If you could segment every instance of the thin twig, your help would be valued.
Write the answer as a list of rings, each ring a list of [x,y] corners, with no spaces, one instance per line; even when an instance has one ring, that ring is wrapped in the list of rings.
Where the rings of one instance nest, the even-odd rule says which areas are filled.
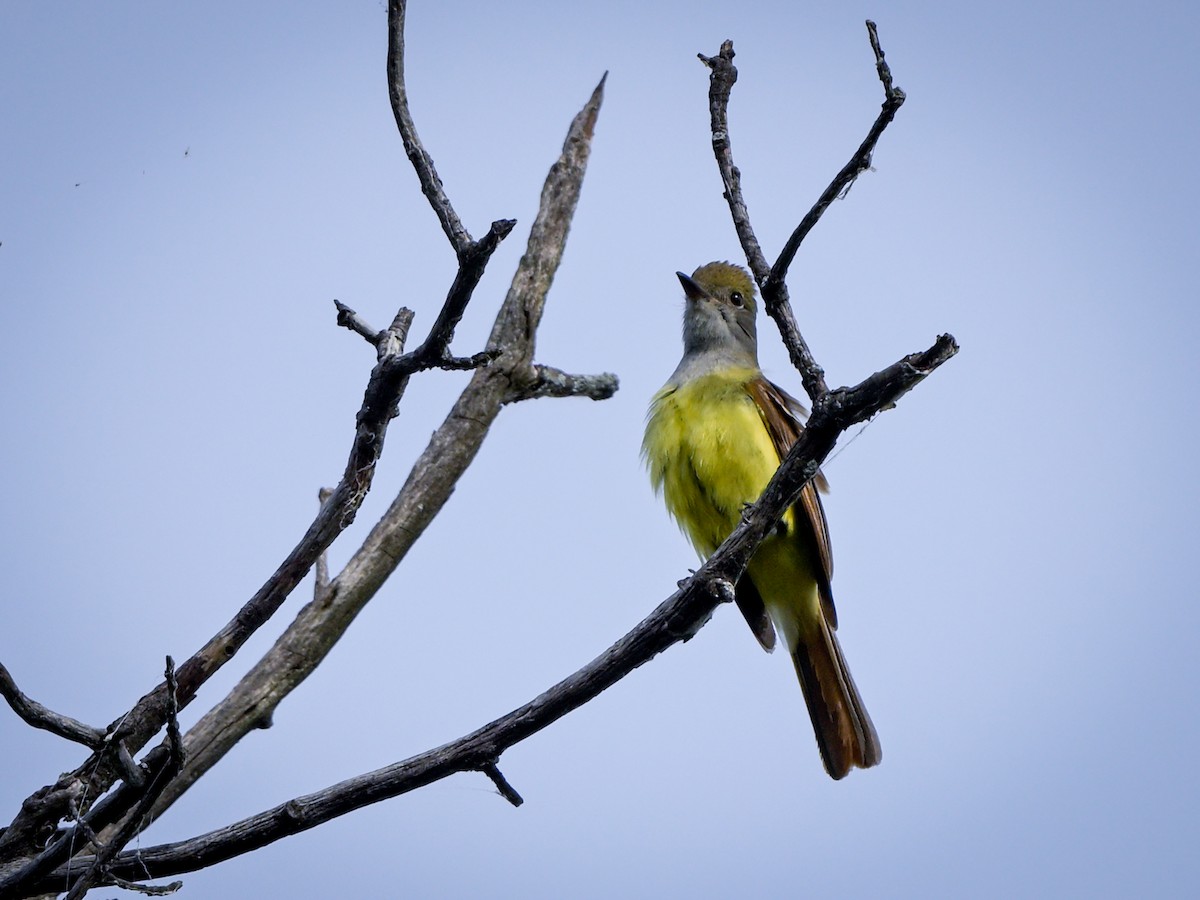
[[[49,731],[61,737],[84,745],[92,749],[97,749],[104,744],[105,734],[103,730],[85,724],[68,716],[54,712],[21,692],[6,667],[0,662],[0,693],[20,718],[33,727]]]
[[[183,886],[183,882],[177,880],[164,885],[147,885],[111,876],[104,880],[116,887],[149,896],[166,896],[178,892]]]
[[[149,779],[146,788],[133,811],[114,835],[98,847],[86,870],[73,882],[64,900],[80,900],[88,890],[97,885],[106,877],[110,862],[142,829],[146,817],[158,796],[170,781],[182,768],[184,760],[181,737],[177,718],[178,708],[178,686],[173,658],[166,656],[165,681],[168,690],[167,719],[167,743],[170,751],[165,766]],[[80,822],[92,842],[97,839],[86,822]]]
[[[733,162],[728,120],[728,105],[732,88],[738,77],[737,68],[732,64],[735,54],[731,39],[722,43],[717,55],[711,57],[700,54],[696,55],[710,69],[709,105],[712,146],[724,187],[724,195],[729,205],[735,229],[751,270],[757,282],[762,283],[769,271],[769,266],[750,222],[748,210],[741,190],[740,171]]]
[[[405,0],[388,0],[388,26],[389,40],[387,60],[389,95],[395,119],[406,153],[418,176],[422,189],[457,254],[461,255],[467,252],[475,243],[462,223],[446,195],[432,159],[420,141],[409,110],[404,71],[404,31],[406,8]]]
[[[876,60],[877,73],[884,87],[886,96],[889,101],[895,100],[902,104],[905,93],[893,84],[892,76],[879,41],[876,23],[871,20],[866,20],[865,24],[868,30],[869,38]]]
[[[728,121],[728,105],[737,74],[733,61],[735,55],[732,42],[726,39],[715,57],[698,56],[710,68],[709,102],[713,149],[724,187],[724,193],[739,240],[751,271],[762,292],[764,307],[776,322],[793,363],[799,371],[806,390],[814,405],[828,390],[822,369],[817,363],[800,331],[788,302],[786,284],[768,284],[770,269],[751,224],[747,206],[742,194],[739,171],[733,162]]]
[[[845,166],[840,170],[790,236],[763,286],[764,294],[776,285],[783,283],[791,263],[802,242],[831,204],[843,195],[860,174],[870,168],[874,149],[879,139],[906,99],[905,93],[893,84],[890,70],[887,65],[879,41],[875,23],[868,20],[866,24],[876,63],[877,72],[884,88],[885,98],[880,112],[865,138]]]
[[[488,349],[474,354],[468,357],[461,357],[446,355],[438,362],[436,367],[449,371],[468,371],[477,369],[488,365],[498,357],[498,350]]]
[[[523,799],[502,774],[495,762],[490,762],[483,765],[482,770],[494,784],[501,795],[515,807],[523,805]]]

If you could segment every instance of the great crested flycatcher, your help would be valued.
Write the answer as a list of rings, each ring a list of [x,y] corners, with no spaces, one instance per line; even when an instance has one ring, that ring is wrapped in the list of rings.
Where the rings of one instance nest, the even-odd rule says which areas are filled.
[[[729,263],[712,262],[697,269],[691,277],[677,272],[686,297],[683,332],[684,355],[671,377],[651,402],[642,450],[655,491],[663,494],[668,510],[703,557],[711,555],[739,523],[744,506],[757,500],[791,446],[803,431],[801,404],[763,376],[757,356],[755,285],[745,270]],[[791,655],[811,719],[824,767],[832,778],[841,779],[855,766],[866,768],[881,762],[879,740],[845,662],[836,634],[837,620],[831,589],[832,562],[825,514],[814,483],[825,484],[819,473],[753,556],[734,590],[737,604],[764,650],[773,651],[777,631]]]

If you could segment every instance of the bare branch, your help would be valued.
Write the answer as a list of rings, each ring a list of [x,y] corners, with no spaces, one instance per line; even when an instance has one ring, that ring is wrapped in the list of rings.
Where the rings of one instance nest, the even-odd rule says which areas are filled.
[[[505,219],[494,221],[483,239],[459,252],[460,266],[454,282],[434,324],[425,342],[410,354],[419,368],[427,368],[442,364],[447,358],[447,349],[474,289],[481,277],[488,260],[499,244],[515,228],[516,220]]]
[[[871,20],[866,20],[865,24],[868,30],[869,39],[876,59],[877,72],[885,91],[887,102],[896,102],[897,106],[903,102],[905,93],[893,84],[892,76],[879,41],[876,23]]]
[[[372,371],[357,420],[357,429],[343,478],[298,544],[261,588],[216,635],[178,669],[179,690],[170,693],[164,682],[140,699],[133,709],[112,724],[108,741],[81,765],[32,797],[75,795],[75,785],[82,783],[81,797],[101,797],[123,773],[116,747],[135,752],[167,723],[169,703],[188,704],[204,682],[232,658],[254,631],[269,619],[333,540],[351,523],[370,486],[383,443],[383,437],[408,380],[404,364],[397,363],[411,314],[403,310],[387,333],[389,342],[380,341],[380,359]],[[59,808],[41,801],[25,803],[11,825],[0,836],[0,860],[21,855],[21,849],[34,845],[35,836],[53,828]],[[105,799],[107,809],[124,815],[141,792],[119,790]],[[67,852],[71,841],[58,840],[36,858],[40,860]]]
[[[874,374],[853,389],[840,388],[833,391],[825,411],[838,417],[845,429],[866,419],[862,417],[849,418],[846,412],[877,406],[882,410],[890,409],[899,398],[958,352],[959,346],[951,334],[942,334],[928,350],[908,355],[891,366]]]
[[[610,373],[603,373],[599,375],[573,375],[552,367],[536,364],[532,368],[533,379],[529,384],[515,385],[507,402],[516,402],[543,397],[570,397],[581,396],[596,400],[604,400],[614,395],[619,386],[617,375]]]
[[[357,429],[342,479],[301,540],[277,570],[229,623],[178,669],[179,688],[178,701],[181,706],[187,705],[204,682],[231,658],[242,645],[278,608],[337,535],[352,522],[371,485],[376,464],[382,452],[385,433],[406,387],[414,362],[402,356],[386,355],[373,368],[357,419]],[[129,739],[132,746],[140,746],[165,723],[167,691],[165,685],[160,685],[119,722],[118,737]]]
[[[64,819],[77,817],[79,803],[86,799],[86,785],[78,780],[71,780],[62,786],[52,785],[45,786],[36,791],[22,803],[20,814],[17,818],[17,824],[10,826],[0,835],[0,871],[13,860],[25,858],[23,852],[29,846],[38,847],[53,839],[58,832],[57,824]],[[12,879],[0,877],[0,896],[4,896],[4,892]],[[58,860],[50,862],[51,869]]]
[[[402,490],[359,549],[322,595],[304,607],[269,652],[248,672],[229,695],[201,718],[185,738],[190,759],[182,775],[167,789],[152,815],[158,816],[240,740],[316,668],[363,607],[397,567],[449,497],[461,475],[472,462],[519,374],[533,371],[527,360],[533,356],[536,324],[580,194],[594,123],[603,94],[599,86],[571,125],[562,154],[549,173],[525,253],[489,339],[489,367],[478,369],[414,466]]]
[[[178,700],[178,687],[175,670],[174,660],[168,654],[166,658],[165,675],[165,680],[167,688],[168,702],[166,733],[166,739],[169,752],[169,761],[167,770],[172,777],[181,770],[185,760],[185,753],[182,746],[182,738],[178,720],[179,705]]]
[[[0,880],[0,894],[15,886],[52,890],[69,884],[71,897],[83,896],[89,885],[190,871],[239,855],[367,805],[418,788],[457,772],[482,771],[514,806],[523,801],[497,767],[502,753],[580,706],[659,653],[696,633],[719,603],[728,601],[748,560],[820,466],[844,430],[895,404],[899,398],[958,351],[949,334],[852,387],[830,392],[792,317],[783,278],[798,247],[828,205],[820,200],[794,233],[774,269],[768,268],[750,224],[731,153],[726,115],[730,89],[736,78],[731,41],[714,58],[701,57],[709,67],[713,143],[735,225],[769,311],[777,320],[815,406],[807,426],[764,492],[723,545],[652,614],[599,657],[527,704],[453,742],[189,840],[113,855],[270,712],[321,660],[443,505],[504,404],[535,396],[610,396],[617,386],[614,376],[576,376],[533,363],[536,331],[579,196],[604,81],[572,124],[562,154],[549,173],[529,242],[484,352],[463,359],[448,352],[454,330],[492,252],[514,224],[502,219],[477,243],[459,222],[409,116],[403,78],[403,1],[389,2],[389,90],[406,151],[460,261],[458,274],[427,340],[410,354],[401,353],[412,314],[402,309],[390,328],[377,333],[340,302],[338,322],[373,342],[379,355],[358,417],[356,439],[345,475],[318,516],[340,515],[334,535],[350,522],[370,484],[388,423],[412,373],[432,367],[477,369],[468,386],[415,465],[402,491],[346,567],[332,582],[324,571],[316,594],[277,643],[230,695],[189,732],[185,742],[190,755],[185,769],[175,712],[225,659],[185,662],[178,685],[169,659],[165,685],[134,708],[142,717],[118,730],[132,742],[156,719],[167,722],[167,740],[143,760],[148,775],[139,786],[132,777],[78,821],[77,832],[98,847],[96,854],[50,872],[64,858],[65,834],[16,876]],[[838,178],[858,164],[834,198],[870,163],[870,152],[904,96],[893,84],[872,23],[867,23],[886,100],[876,127]],[[219,647],[230,655],[278,605],[254,605],[257,594],[225,631],[233,630]],[[73,778],[38,793],[45,811],[54,800],[78,818],[78,790],[86,785],[78,769]],[[96,828],[119,822],[112,837],[97,839]],[[117,762],[102,756],[93,759],[119,772]],[[308,566],[320,557],[328,541],[309,556]]]
[[[386,357],[398,357],[402,355],[414,317],[412,310],[402,306],[397,312],[389,326],[377,335],[375,342],[376,347],[377,361],[381,361]]]
[[[445,350],[465,306],[483,273],[486,261],[512,225],[502,221],[466,256],[429,338],[413,353],[400,355],[413,314],[401,309],[391,327],[380,333],[377,349],[379,360],[372,372],[358,416],[358,428],[345,475],[319,513],[304,542],[292,552],[291,561],[304,549],[308,563],[301,572],[286,563],[223,631],[182,667],[179,692],[169,692],[182,705],[191,699],[205,679],[221,666],[282,602],[337,534],[350,524],[371,483],[388,422],[396,415],[397,407],[412,372],[440,364],[449,357]],[[140,792],[121,789],[107,797],[87,820],[93,828],[112,826],[124,815],[124,827],[141,828],[140,822],[147,814],[139,799]],[[117,738],[141,746],[153,733],[138,732],[129,724],[129,717],[157,715],[151,701],[160,701],[167,688],[163,684],[122,721]],[[107,789],[120,770],[103,756],[91,772],[84,766],[60,778],[60,784],[89,777],[94,790]],[[65,856],[72,844],[68,835],[58,840],[11,880],[21,884]],[[166,804],[195,780],[172,775],[155,789],[152,800],[165,793],[168,781],[176,792],[163,797]],[[199,659],[210,666],[198,679],[184,689],[182,673]],[[243,732],[270,720],[269,709],[246,719]],[[168,765],[162,746],[148,756],[146,765]],[[22,823],[23,810],[14,826],[21,825],[21,831],[11,831],[14,839],[30,833],[38,825]],[[139,803],[133,813],[127,812],[135,799]],[[7,887],[10,879],[0,880],[0,889]],[[0,842],[11,837],[7,831]]]
[[[773,267],[769,268],[751,225],[747,208],[741,192],[739,170],[733,165],[727,111],[731,90],[737,78],[732,41],[725,41],[716,57],[699,56],[711,70],[709,96],[713,148],[733,221],[750,268],[761,291],[765,310],[776,322],[792,362],[799,372],[806,391],[815,407],[828,392],[823,369],[817,362],[800,331],[791,307],[785,280],[788,269],[801,243],[828,208],[870,164],[874,146],[905,100],[905,93],[894,85],[879,42],[875,24],[868,20],[867,26],[879,76],[885,90],[883,108],[868,134],[851,159],[836,176],[790,236]]]
[[[18,716],[33,727],[49,731],[68,740],[96,749],[103,745],[105,737],[103,730],[85,724],[68,716],[54,712],[21,692],[6,667],[0,662],[0,693]]]
[[[502,796],[510,802],[515,808],[523,805],[523,799],[502,774],[495,762],[489,762],[482,767],[482,771],[488,776]]]
[[[488,350],[465,359],[451,355],[448,348],[456,327],[492,253],[515,223],[499,219],[481,241],[473,242],[451,207],[426,151],[420,146],[408,112],[403,80],[403,2],[391,2],[389,10],[389,88],[405,148],[459,258],[459,271],[427,339],[409,355],[401,352],[412,314],[402,309],[389,329],[377,333],[340,302],[338,321],[376,344],[377,358],[357,418],[356,433],[343,477],[302,539],[267,582],[223,629],[178,668],[178,690],[160,684],[113,725],[113,740],[76,769],[27,800],[11,826],[0,834],[0,861],[20,858],[69,811],[68,801],[108,795],[87,814],[85,824],[95,830],[141,821],[142,787],[129,782],[108,793],[123,771],[115,747],[136,752],[169,720],[169,704],[187,705],[202,684],[229,660],[256,629],[268,620],[333,540],[353,520],[371,484],[387,428],[412,373],[431,368],[476,368],[475,388],[457,405],[393,507],[418,503],[411,517],[390,516],[390,527],[377,526],[373,536],[401,534],[398,549],[386,539],[366,550],[382,581],[440,507],[458,475],[472,459],[511,382],[526,377],[517,370],[531,365],[536,325],[576,205],[601,94],[600,87],[573,124],[562,157],[550,173],[527,253],[496,324]],[[69,831],[14,877],[0,879],[0,892],[40,874],[41,867],[64,859],[73,838]],[[331,597],[343,590],[352,599],[333,616],[358,608],[378,586],[360,572],[360,585],[351,591],[342,575],[328,586]],[[270,722],[271,709],[291,687],[285,687],[268,703],[245,711],[238,733]],[[152,778],[173,759],[171,739],[147,755],[143,764]],[[331,629],[327,639],[330,647],[354,615],[351,611],[341,626]],[[504,352],[511,353],[503,367],[482,368]],[[181,792],[192,781],[185,776],[173,780]],[[464,421],[477,435],[460,435],[457,429]],[[297,672],[292,687],[312,669]],[[490,404],[494,411],[471,418]]]
[[[140,788],[144,785],[145,777],[144,772],[134,760],[123,740],[117,741],[117,757],[122,779],[133,787]]]
[[[526,251],[515,274],[503,307],[489,338],[488,347],[500,350],[507,369],[513,372],[532,365],[536,333],[550,286],[561,259],[581,188],[607,76],[606,72],[585,105],[572,122],[558,160],[553,164],[542,189],[538,215],[532,227]]]
[[[732,588],[751,556],[817,470],[843,430],[893,406],[909,390],[958,351],[953,338],[944,334],[928,350],[907,356],[853,388],[835,392],[840,402],[816,413],[758,501],[749,508],[738,527],[712,556],[645,620],[590,663],[524,705],[449,744],[290,801],[230,825],[187,840],[145,848],[119,856],[111,868],[112,874],[163,877],[209,866],[311,828],[359,808],[415,790],[453,774],[494,768],[503,752],[586,703],[667,648],[694,635],[720,603],[732,600]],[[61,880],[69,874],[60,868],[52,877]]]
[[[800,374],[807,393],[814,404],[828,391],[823,370],[817,363],[800,332],[788,301],[786,285],[781,282],[768,285],[770,269],[750,222],[748,210],[741,191],[740,172],[733,163],[728,122],[728,105],[732,88],[737,78],[737,71],[732,61],[735,55],[731,41],[726,40],[715,57],[698,56],[710,69],[709,101],[713,148],[734,225],[751,271],[762,293],[765,310],[777,323],[791,359]]]
[[[361,318],[357,312],[339,300],[333,299],[338,312],[337,324],[350,330],[360,335],[373,345],[377,344],[380,334]]]
[[[457,254],[463,256],[475,243],[457,215],[445,193],[432,159],[421,143],[409,110],[404,71],[404,30],[406,7],[404,0],[388,0],[388,24],[389,42],[387,64],[389,96],[397,126],[406,152],[418,176],[422,189]]]
[[[768,275],[769,267],[750,222],[747,206],[742,195],[739,170],[733,162],[728,121],[728,105],[732,88],[737,79],[737,70],[733,63],[735,54],[731,40],[725,40],[716,56],[709,57],[698,53],[698,57],[710,70],[709,104],[712,145],[724,187],[724,195],[729,205],[734,225],[752,273],[759,284]]]
[[[869,169],[876,144],[906,99],[905,93],[893,84],[890,70],[887,65],[879,41],[875,23],[868,20],[866,25],[876,62],[877,71],[885,92],[885,98],[880,113],[865,138],[851,158],[835,177],[790,236],[771,271],[768,281],[763,285],[764,293],[772,286],[784,282],[789,267],[802,242],[831,204],[845,193],[861,173]]]
[[[183,886],[183,881],[176,881],[163,885],[146,885],[111,876],[104,881],[116,887],[149,896],[167,896],[178,892]]]
[[[321,600],[328,589],[329,583],[329,573],[327,551],[322,551],[316,560],[314,574],[314,600]],[[320,504],[324,505],[332,495],[333,491],[326,487],[321,487],[318,493],[318,499]]]
[[[177,716],[178,709],[176,672],[173,659],[167,656],[165,670],[168,699],[167,741],[169,749],[166,765],[149,779],[133,813],[108,841],[97,845],[97,852],[84,872],[72,885],[64,900],[80,900],[90,888],[101,883],[110,862],[138,833],[146,822],[146,817],[156,799],[171,779],[177,775],[183,764],[183,754]],[[96,843],[96,837],[86,822],[80,822],[81,826],[91,842]]]
[[[249,637],[270,618],[334,539],[352,522],[371,485],[389,422],[395,415],[411,374],[422,369],[457,364],[446,348],[493,251],[514,226],[510,219],[496,222],[484,239],[460,253],[459,271],[427,339],[413,353],[400,355],[413,314],[401,309],[391,327],[380,334],[377,341],[378,360],[370,376],[359,413],[355,437],[343,477],[300,542],[271,577],[224,628],[179,668],[179,690],[174,695],[180,705],[187,705],[203,683],[232,658]],[[162,683],[112,726],[114,739],[136,749],[144,745],[166,722],[167,688]],[[61,776],[54,788],[61,788],[81,778],[89,784],[85,796],[101,796],[121,773],[116,760],[101,749],[74,771]],[[46,826],[44,822],[31,821],[25,807],[0,838],[0,855]]]
[[[493,350],[484,350],[467,357],[462,357],[447,355],[440,360],[436,367],[449,371],[471,371],[488,365],[499,355]]]

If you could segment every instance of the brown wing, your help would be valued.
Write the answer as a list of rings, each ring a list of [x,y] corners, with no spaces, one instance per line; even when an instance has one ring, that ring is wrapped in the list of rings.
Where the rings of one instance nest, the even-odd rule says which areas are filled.
[[[837,629],[837,617],[832,595],[831,582],[833,567],[827,523],[817,489],[829,490],[824,477],[820,472],[805,486],[794,509],[798,537],[802,540],[811,539],[815,545],[819,566],[815,573],[826,618],[832,628]],[[803,432],[801,417],[808,413],[800,402],[763,377],[747,382],[747,390],[759,410],[781,461]]]
[[[760,594],[752,581],[747,575],[738,580],[735,590],[735,601],[759,643],[766,652],[772,652],[776,644],[776,635],[774,627]]]

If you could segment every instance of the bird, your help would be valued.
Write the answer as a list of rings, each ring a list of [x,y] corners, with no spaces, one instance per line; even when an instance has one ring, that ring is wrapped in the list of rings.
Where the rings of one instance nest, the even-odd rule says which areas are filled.
[[[690,276],[677,272],[685,297],[682,358],[663,388],[652,397],[641,451],[655,492],[662,496],[669,512],[702,557],[709,557],[737,526],[745,507],[758,499],[791,446],[803,432],[807,412],[801,403],[765,377],[758,362],[755,283],[745,269],[725,261],[702,265]],[[754,554],[734,588],[736,603],[762,648],[772,652],[779,638],[791,657],[802,690],[824,768],[833,779],[843,779],[853,767],[868,768],[881,762],[882,752],[877,733],[849,671],[836,634],[837,616],[831,588],[832,560],[825,513],[815,484],[827,490],[823,474],[818,473]]]

